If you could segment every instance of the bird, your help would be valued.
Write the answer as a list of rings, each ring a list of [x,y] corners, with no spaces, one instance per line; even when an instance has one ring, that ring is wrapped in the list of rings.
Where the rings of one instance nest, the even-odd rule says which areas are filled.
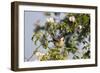
[[[62,36],[57,36],[59,37],[53,38],[54,44],[56,47],[61,48],[64,46],[64,37]]]

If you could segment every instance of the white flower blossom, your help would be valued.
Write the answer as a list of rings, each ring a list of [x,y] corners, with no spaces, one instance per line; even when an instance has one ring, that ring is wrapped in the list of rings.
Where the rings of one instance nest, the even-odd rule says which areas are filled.
[[[40,52],[36,52],[36,54],[35,54],[39,60],[46,54]]]
[[[78,33],[82,32],[82,27],[83,29],[82,25],[78,25],[77,29],[76,27],[76,32],[78,32]]]
[[[47,22],[51,22],[54,23],[54,21],[53,17],[48,18],[46,20]]]
[[[75,22],[75,17],[74,16],[70,16],[69,19],[70,22]]]
[[[82,29],[82,26],[80,25],[78,25],[78,29]]]

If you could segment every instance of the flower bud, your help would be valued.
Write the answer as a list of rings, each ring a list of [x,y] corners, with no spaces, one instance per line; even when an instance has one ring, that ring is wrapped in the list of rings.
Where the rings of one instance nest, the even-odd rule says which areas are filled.
[[[80,25],[79,24],[78,29],[82,29],[82,26]]]

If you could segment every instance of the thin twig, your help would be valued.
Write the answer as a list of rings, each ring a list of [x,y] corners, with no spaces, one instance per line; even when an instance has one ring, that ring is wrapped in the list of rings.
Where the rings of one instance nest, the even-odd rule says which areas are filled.
[[[37,51],[41,45],[37,47],[35,51],[33,51],[32,55],[26,60],[29,61]]]

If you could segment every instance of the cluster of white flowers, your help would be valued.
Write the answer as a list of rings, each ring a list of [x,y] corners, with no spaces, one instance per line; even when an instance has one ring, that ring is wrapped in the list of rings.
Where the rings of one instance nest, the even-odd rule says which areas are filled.
[[[36,54],[35,54],[39,60],[46,54],[40,52],[36,52]]]
[[[54,18],[52,17],[48,18],[45,20],[48,22],[54,23]]]
[[[75,22],[75,17],[74,16],[70,16],[69,19],[70,22]]]

